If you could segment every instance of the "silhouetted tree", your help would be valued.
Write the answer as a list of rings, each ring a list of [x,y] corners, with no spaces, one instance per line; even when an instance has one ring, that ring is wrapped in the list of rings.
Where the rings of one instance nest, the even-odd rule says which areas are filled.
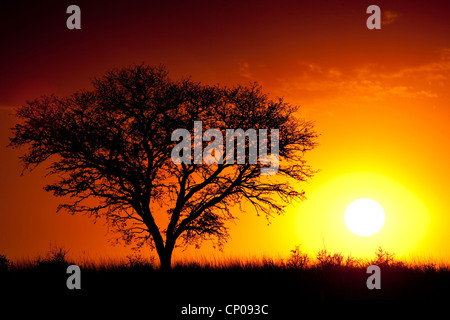
[[[13,129],[10,146],[15,147],[28,146],[27,152],[21,157],[26,171],[44,162],[50,162],[48,172],[57,179],[44,188],[56,196],[65,198],[58,210],[65,209],[72,213],[84,212],[95,218],[106,217],[106,221],[117,230],[126,243],[134,242],[139,246],[147,244],[156,249],[163,269],[169,269],[173,250],[177,241],[182,245],[200,245],[206,238],[221,246],[228,237],[226,221],[234,219],[239,210],[230,209],[245,200],[267,217],[282,213],[285,205],[294,199],[302,199],[305,193],[295,184],[311,177],[314,173],[304,160],[303,153],[314,148],[316,135],[311,123],[294,117],[296,108],[280,99],[272,100],[255,84],[230,88],[202,85],[189,80],[171,81],[163,67],[152,67],[141,65],[114,70],[93,81],[93,91],[80,91],[67,97],[43,96],[20,107],[15,115],[21,120]],[[223,133],[228,129],[279,129],[279,167],[276,175],[261,175],[261,169],[268,166],[264,162],[238,164],[230,161],[219,163],[173,163],[171,156],[172,149],[180,142],[172,140],[172,132],[181,127],[193,133],[194,121],[202,120],[202,129],[217,128]],[[209,144],[202,141],[202,148]]]

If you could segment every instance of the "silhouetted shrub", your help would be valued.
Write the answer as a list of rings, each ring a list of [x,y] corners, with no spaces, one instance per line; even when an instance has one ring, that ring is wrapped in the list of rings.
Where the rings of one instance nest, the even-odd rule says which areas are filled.
[[[46,254],[44,257],[37,257],[35,261],[36,266],[41,269],[60,268],[65,268],[72,263],[67,261],[66,256],[69,250],[62,247],[50,246],[50,250]]]
[[[384,249],[380,246],[376,250],[375,254],[376,256],[375,260],[372,260],[372,264],[374,264],[381,267],[384,266],[384,267],[389,266],[394,266],[395,263],[398,267],[398,261],[396,264],[395,261],[395,253],[390,252]]]
[[[340,253],[335,253],[333,254],[326,250],[328,249],[322,249],[320,250],[319,250],[316,257],[318,262],[318,267],[323,270],[326,269],[335,268],[339,268],[343,266],[344,258],[344,256]]]
[[[360,259],[358,259],[350,255],[348,256],[347,256],[345,260],[343,265],[347,268],[360,268],[364,267],[364,261]]]
[[[284,264],[283,260],[279,261],[280,262],[275,261],[272,257],[263,257],[261,263],[262,263],[262,267],[266,269],[275,269],[279,268],[284,265]]]
[[[297,245],[294,249],[290,251],[291,253],[287,260],[286,265],[288,268],[301,269],[301,270],[307,267],[310,260],[307,253],[303,253],[300,249],[300,245]]]
[[[420,268],[421,271],[429,273],[435,273],[438,269],[437,265],[435,263],[431,262],[427,262],[422,264],[415,268]]]
[[[155,259],[154,257],[150,257],[149,259],[144,258],[141,254],[134,254],[132,255],[127,255],[126,257],[128,261],[127,266],[131,269],[141,269],[148,268],[153,269],[154,265],[154,261]]]
[[[6,255],[0,255],[0,271],[6,271],[10,268],[11,264],[9,260],[10,259],[7,259]]]

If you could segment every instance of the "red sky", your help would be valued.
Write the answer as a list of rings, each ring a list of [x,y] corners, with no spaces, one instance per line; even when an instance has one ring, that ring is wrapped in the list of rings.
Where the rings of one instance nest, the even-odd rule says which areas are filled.
[[[55,213],[58,200],[43,191],[45,166],[22,177],[17,157],[22,152],[6,148],[14,118],[9,115],[16,106],[44,94],[66,95],[83,88],[89,89],[91,79],[113,68],[143,62],[150,65],[165,64],[172,78],[187,76],[204,83],[235,84],[258,80],[272,96],[284,96],[287,101],[302,106],[301,116],[314,121],[321,136],[319,140],[320,146],[308,156],[311,165],[321,171],[305,188],[309,200],[289,209],[284,217],[276,218],[269,228],[263,220],[247,216],[232,229],[232,239],[225,249],[231,254],[284,253],[301,241],[310,250],[318,249],[324,238],[338,249],[352,239],[343,230],[333,231],[326,226],[330,219],[341,214],[319,204],[324,202],[341,203],[362,195],[363,183],[388,207],[397,209],[384,233],[367,245],[368,249],[378,241],[403,254],[427,254],[448,258],[448,228],[450,224],[447,201],[450,156],[448,143],[450,47],[450,3],[446,1],[130,1],[76,1],[81,9],[81,30],[67,30],[65,9],[74,2],[47,1],[43,4],[37,2],[1,4],[0,13],[0,37],[2,45],[0,60],[0,176],[0,252],[12,257],[31,256],[45,251],[50,241],[71,249],[75,256],[85,251],[92,255],[122,255],[121,247],[112,248],[105,238],[106,229],[100,224],[94,225],[86,217]],[[382,13],[382,30],[368,30],[366,9],[371,3],[380,6]],[[391,190],[391,198],[379,190]],[[420,212],[415,201],[425,208]],[[402,245],[406,238],[412,245]],[[349,187],[359,183],[362,188]]]

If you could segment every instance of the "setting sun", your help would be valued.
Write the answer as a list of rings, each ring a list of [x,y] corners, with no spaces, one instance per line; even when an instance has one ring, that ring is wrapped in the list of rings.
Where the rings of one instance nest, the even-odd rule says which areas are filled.
[[[375,234],[379,232],[383,226],[385,221],[385,216],[384,211],[380,204],[373,200],[365,198],[361,198],[354,201],[348,206],[345,212],[345,223],[349,230],[353,233],[359,236],[370,236]]]

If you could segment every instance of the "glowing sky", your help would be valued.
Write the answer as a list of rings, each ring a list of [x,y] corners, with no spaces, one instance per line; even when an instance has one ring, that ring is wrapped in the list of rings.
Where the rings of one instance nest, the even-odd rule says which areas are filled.
[[[371,254],[379,244],[401,255],[431,256],[446,260],[450,259],[450,217],[448,201],[450,174],[450,80],[450,3],[446,1],[322,1],[123,1],[87,3],[78,0],[82,16],[82,30],[68,30],[65,23],[68,16],[65,11],[70,1],[50,1],[43,4],[2,4],[0,11],[0,38],[2,42],[0,63],[0,252],[11,257],[31,256],[45,251],[51,241],[71,249],[71,254],[78,256],[85,252],[91,256],[122,255],[126,251],[120,247],[113,247],[107,242],[106,229],[99,223],[95,225],[86,217],[55,213],[58,200],[42,190],[44,167],[20,177],[21,167],[17,159],[20,151],[6,148],[14,118],[9,115],[14,107],[43,94],[65,95],[82,88],[90,89],[90,80],[112,68],[143,62],[152,65],[164,64],[174,79],[187,76],[204,83],[228,85],[258,81],[271,96],[284,96],[286,101],[302,106],[299,115],[314,122],[320,135],[319,146],[307,156],[310,164],[320,171],[309,184],[303,184],[308,200],[291,205],[284,216],[275,218],[269,227],[265,219],[248,212],[231,229],[232,238],[225,248],[225,253],[231,255],[285,254],[300,242],[305,249],[313,251],[323,247],[356,255]],[[345,208],[352,201],[361,197],[374,199],[382,205],[386,214],[385,226],[377,235],[362,239],[350,233],[343,222]],[[366,9],[371,3],[380,6],[382,14],[382,30],[368,30]],[[211,252],[204,250],[196,253],[207,255]]]

